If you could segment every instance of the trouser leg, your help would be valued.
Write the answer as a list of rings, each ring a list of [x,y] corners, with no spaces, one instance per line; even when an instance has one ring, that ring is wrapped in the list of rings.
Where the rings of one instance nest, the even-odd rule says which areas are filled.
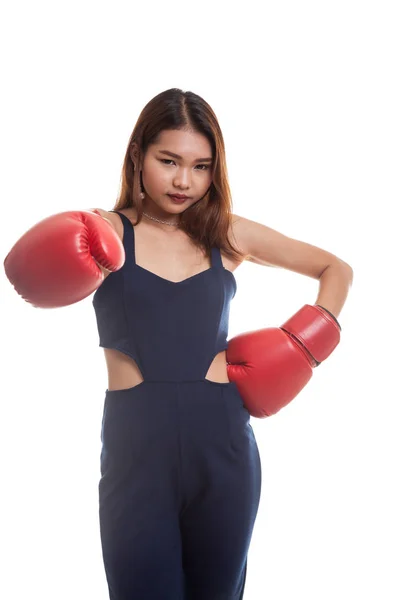
[[[168,398],[162,398],[160,394],[152,395],[153,388],[143,385],[136,391],[116,391],[109,393],[106,401],[102,428],[101,479],[99,485],[99,509],[101,541],[105,571],[111,600],[183,600],[183,576],[178,501],[178,480],[176,432],[171,421]]]
[[[241,600],[243,596],[247,569],[247,556],[259,504],[261,489],[261,463],[256,441],[250,423],[250,416],[244,406],[236,388],[232,386],[207,389],[209,399],[192,397],[186,412],[186,427],[182,416],[182,451],[184,458],[184,474],[187,502],[181,515],[183,566],[185,575],[186,600]]]

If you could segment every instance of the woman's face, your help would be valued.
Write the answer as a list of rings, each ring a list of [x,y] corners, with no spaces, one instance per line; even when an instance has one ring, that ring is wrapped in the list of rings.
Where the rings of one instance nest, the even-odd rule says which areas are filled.
[[[212,149],[208,140],[204,135],[197,132],[176,130],[166,130],[161,133],[157,143],[149,146],[144,158],[142,172],[142,177],[145,194],[144,207],[152,210],[152,214],[157,213],[179,214],[194,204],[204,196],[212,182]],[[188,196],[182,203],[176,203],[169,196],[175,194]]]

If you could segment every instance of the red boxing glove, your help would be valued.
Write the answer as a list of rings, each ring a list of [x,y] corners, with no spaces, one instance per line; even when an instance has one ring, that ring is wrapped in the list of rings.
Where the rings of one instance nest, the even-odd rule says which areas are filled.
[[[340,341],[340,326],[337,320],[329,311],[317,305],[305,305],[279,328],[268,328],[241,334],[229,340],[226,352],[228,379],[236,383],[245,405],[253,417],[264,418],[277,412],[295,398],[312,377],[312,368],[318,365],[330,355]]]
[[[118,235],[110,223],[90,210],[64,212],[53,215],[39,222],[26,232],[11,249],[4,261],[6,275],[17,292],[26,301],[39,308],[55,308],[70,305],[87,297],[99,287],[104,279],[104,274],[96,262],[109,271],[115,271],[121,268],[125,260],[124,247]]]

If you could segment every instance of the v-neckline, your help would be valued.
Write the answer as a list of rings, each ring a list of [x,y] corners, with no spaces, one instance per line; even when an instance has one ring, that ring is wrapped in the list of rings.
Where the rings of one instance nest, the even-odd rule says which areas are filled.
[[[132,229],[132,234],[133,256],[134,268],[138,268],[142,271],[149,274],[154,277],[160,280],[170,284],[177,285],[182,284],[195,278],[199,276],[214,270],[216,266],[215,263],[215,258],[213,254],[213,249],[211,249],[210,257],[211,261],[211,266],[206,269],[184,279],[179,281],[173,281],[163,277],[138,264],[136,260],[136,235],[135,228],[129,218],[128,220]],[[221,267],[224,268],[222,264],[221,263]]]
[[[139,265],[138,265],[135,260],[134,266],[135,268],[139,268],[140,270],[145,272],[156,278],[171,284],[178,285],[184,283],[208,272],[214,270],[214,266],[213,265],[210,267],[206,269],[184,279],[179,281],[173,281],[165,278]]]
[[[228,273],[232,279],[236,287],[236,279],[234,273],[230,270],[223,266],[222,259],[219,253],[218,259],[213,253],[218,248],[211,248],[211,266],[206,269],[184,279],[179,281],[173,281],[163,277],[136,263],[136,236],[135,227],[128,217],[118,211],[114,211],[120,216],[124,226],[124,235],[123,242],[127,233],[125,224],[130,225],[129,230],[130,238],[128,247],[132,253],[133,263],[133,267],[138,269],[161,281],[174,285],[179,285],[195,279],[201,275],[220,269],[223,271]]]

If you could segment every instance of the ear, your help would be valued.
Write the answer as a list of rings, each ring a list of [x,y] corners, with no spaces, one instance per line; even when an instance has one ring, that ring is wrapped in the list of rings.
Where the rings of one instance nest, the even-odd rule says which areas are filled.
[[[130,147],[130,156],[135,168],[135,170],[137,169],[137,165],[138,159],[139,150],[138,146],[136,142],[133,142]]]

